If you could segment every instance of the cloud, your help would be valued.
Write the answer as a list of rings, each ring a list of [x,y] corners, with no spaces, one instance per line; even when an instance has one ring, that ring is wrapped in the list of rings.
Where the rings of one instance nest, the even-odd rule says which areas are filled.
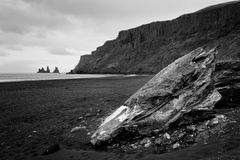
[[[51,49],[48,51],[52,54],[57,55],[73,55],[75,51],[74,51],[70,49],[54,48],[56,49]]]
[[[0,46],[10,51],[21,51],[21,48],[31,47],[50,48],[57,48],[57,46],[61,46],[65,48],[74,48],[77,40],[75,31],[81,28],[74,22],[74,18],[72,18],[66,14],[58,12],[51,8],[36,4],[36,6],[26,1],[20,0],[1,0],[0,5]],[[69,55],[73,52],[64,51],[64,50],[61,51],[52,51],[56,54],[61,55]]]
[[[0,4],[0,29],[5,32],[10,32],[18,34],[25,34],[29,32],[34,32],[39,31],[42,29],[57,29],[71,24],[67,17],[61,14],[57,14],[48,10],[43,9],[39,8],[40,7],[30,5],[21,0],[2,0]]]
[[[43,59],[45,60],[16,60],[16,59],[14,60],[1,63],[0,64],[0,73],[27,73],[31,72],[33,73],[37,72],[38,68],[44,66],[44,67],[47,66],[49,64],[56,63],[51,60]],[[53,68],[53,66],[50,67]],[[46,63],[47,65],[45,65]]]
[[[133,20],[137,18],[141,20],[149,17],[151,21],[153,17],[155,21],[172,18],[175,18],[181,14],[197,10],[212,4],[222,3],[227,0],[213,0],[210,2],[198,0],[184,0],[179,3],[175,0],[159,1],[161,0],[22,0],[26,3],[36,8],[40,8],[46,11],[50,11],[56,13],[64,15],[69,15],[79,19],[89,20],[110,21]]]
[[[8,54],[4,52],[0,52],[0,56],[7,56]]]
[[[5,47],[9,50],[18,51],[22,51],[23,49],[23,47],[16,45],[12,45]]]
[[[102,21],[114,21],[114,22],[122,20],[133,20],[136,18],[150,17],[152,14],[155,18],[157,14],[159,18],[162,16],[158,14],[160,9],[162,13],[171,13],[177,7],[162,7],[166,4],[173,4],[175,0],[169,0],[169,2],[159,2],[159,0],[147,0],[149,1],[143,0],[139,1],[139,0],[122,1],[118,0],[61,0],[63,1],[57,0],[22,0],[35,8],[41,8],[45,10],[64,15],[68,15],[81,20],[87,21],[91,20]]]

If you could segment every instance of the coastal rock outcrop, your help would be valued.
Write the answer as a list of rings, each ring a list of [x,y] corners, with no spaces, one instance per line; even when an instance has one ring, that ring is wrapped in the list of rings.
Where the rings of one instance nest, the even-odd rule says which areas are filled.
[[[39,68],[37,73],[50,73],[50,70],[48,66],[47,66],[46,70],[42,67],[43,68]]]
[[[214,86],[213,78],[215,65],[214,60],[217,53],[217,49],[209,49],[200,47],[175,61],[162,70],[127,100],[125,102],[122,106],[115,110],[111,115],[107,117],[92,136],[91,142],[95,145],[110,144],[114,144],[114,146],[126,147],[127,146],[133,149],[138,149],[139,144],[144,146],[146,148],[150,147],[153,141],[155,144],[160,143],[166,147],[171,145],[173,150],[181,146],[176,142],[176,138],[180,139],[186,135],[187,130],[196,130],[195,127],[201,127],[201,121],[207,117],[214,117],[212,110],[213,110],[215,103],[221,99],[221,96]],[[185,122],[195,126],[189,126],[171,131],[172,125],[176,126],[175,122],[179,125]],[[217,115],[215,121],[225,121],[225,117],[221,115]],[[196,124],[192,123],[195,121],[199,122]],[[197,137],[197,134],[191,137]],[[148,139],[143,139],[144,137],[148,137]],[[127,134],[129,138],[125,138]],[[175,136],[175,140],[171,138]],[[120,142],[125,141],[124,144]],[[180,122],[177,121],[181,118]]]
[[[71,73],[156,73],[178,58],[188,53],[194,49],[200,46],[206,45],[211,48],[213,46],[220,45],[219,53],[216,57],[217,61],[226,60],[235,60],[240,59],[239,49],[240,49],[240,1],[235,1],[209,7],[190,14],[186,14],[172,20],[166,21],[155,22],[147,24],[131,29],[119,32],[119,33],[116,39],[105,42],[103,46],[99,47],[89,55],[83,55],[77,65],[72,71]]]
[[[55,67],[54,71],[52,72],[55,73],[60,73],[59,69],[57,68],[59,67]]]
[[[50,70],[48,66],[47,66],[46,70],[42,67],[43,68],[39,68],[37,73],[51,73],[51,71]],[[57,68],[59,67],[55,67],[54,71],[52,73],[60,73],[59,69]]]

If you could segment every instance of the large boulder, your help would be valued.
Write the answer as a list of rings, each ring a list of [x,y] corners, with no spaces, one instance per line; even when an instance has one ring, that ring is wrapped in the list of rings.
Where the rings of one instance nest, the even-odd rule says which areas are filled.
[[[192,112],[199,111],[207,112],[212,110],[216,102],[220,101],[221,96],[214,86],[214,83],[212,79],[215,67],[214,62],[215,56],[217,53],[217,49],[208,49],[201,47],[180,58],[162,70],[134,94],[121,106],[108,116],[92,136],[91,139],[92,144],[97,145],[113,141],[118,135],[127,130],[138,134],[139,135],[151,135],[152,132],[163,132],[170,128],[169,126],[183,116]]]

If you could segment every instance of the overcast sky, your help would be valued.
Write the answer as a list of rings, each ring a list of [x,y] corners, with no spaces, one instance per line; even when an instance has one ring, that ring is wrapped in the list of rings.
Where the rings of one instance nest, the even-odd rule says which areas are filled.
[[[61,72],[66,72],[75,67],[79,60],[81,54],[89,54],[99,46],[101,46],[105,41],[116,38],[120,30],[124,30],[155,21],[169,20],[177,17],[183,14],[193,12],[213,4],[228,2],[225,0],[0,0],[0,73],[15,73],[19,72],[26,73],[36,72],[39,67],[46,67],[47,65],[52,69],[57,65]]]

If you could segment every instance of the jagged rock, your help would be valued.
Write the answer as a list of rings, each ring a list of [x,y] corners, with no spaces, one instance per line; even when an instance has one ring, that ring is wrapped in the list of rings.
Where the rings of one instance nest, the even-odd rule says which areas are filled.
[[[210,121],[209,122],[207,125],[212,126],[216,125],[220,123],[226,122],[227,120],[227,118],[223,115],[215,115],[217,116]]]
[[[39,68],[37,73],[50,73],[50,70],[48,66],[47,67],[46,71],[43,67],[41,69]]]
[[[108,142],[111,142],[124,132],[128,132],[140,135],[151,135],[157,128],[160,132],[168,130],[170,125],[172,124],[184,115],[197,111],[204,112],[211,111],[216,103],[221,99],[221,96],[215,88],[212,79],[214,68],[214,58],[217,53],[217,49],[207,49],[201,47],[180,58],[162,70],[147,83],[128,99],[125,103],[109,116],[105,120],[99,127],[96,132],[92,135],[91,140],[92,144],[97,145]]]
[[[37,73],[46,73],[45,69],[42,67],[43,68],[39,68]]]
[[[174,150],[175,149],[176,149],[180,147],[180,144],[178,142],[176,143],[172,146]]]
[[[178,58],[188,53],[199,46],[205,45],[212,46],[219,45],[223,46],[219,50],[217,60],[233,60],[240,59],[239,48],[240,38],[240,0],[228,3],[212,6],[190,14],[186,14],[172,20],[154,22],[147,24],[128,30],[120,31],[116,39],[105,42],[103,46],[98,47],[91,55],[85,55],[81,56],[80,61],[72,71],[71,73],[158,73],[159,71]]]
[[[155,141],[156,146],[157,145],[160,145],[162,143],[162,139],[161,138],[157,138]]]
[[[47,67],[46,73],[50,73],[50,70],[48,66]]]
[[[52,72],[55,73],[60,73],[58,67],[55,67],[54,71]]]
[[[150,139],[148,142],[147,140],[147,144],[146,142],[144,146],[146,148],[150,147],[152,143],[151,143]]]
[[[151,140],[148,138],[146,138],[141,141],[140,142],[141,145],[144,145],[148,143],[151,143]]]
[[[170,139],[172,137],[167,133],[166,133],[162,136],[166,139]]]
[[[189,125],[191,126],[187,126],[187,128],[186,128],[188,132],[194,132],[196,130],[196,126],[194,125]]]
[[[139,147],[135,144],[131,144],[131,146],[133,149],[137,149]]]

